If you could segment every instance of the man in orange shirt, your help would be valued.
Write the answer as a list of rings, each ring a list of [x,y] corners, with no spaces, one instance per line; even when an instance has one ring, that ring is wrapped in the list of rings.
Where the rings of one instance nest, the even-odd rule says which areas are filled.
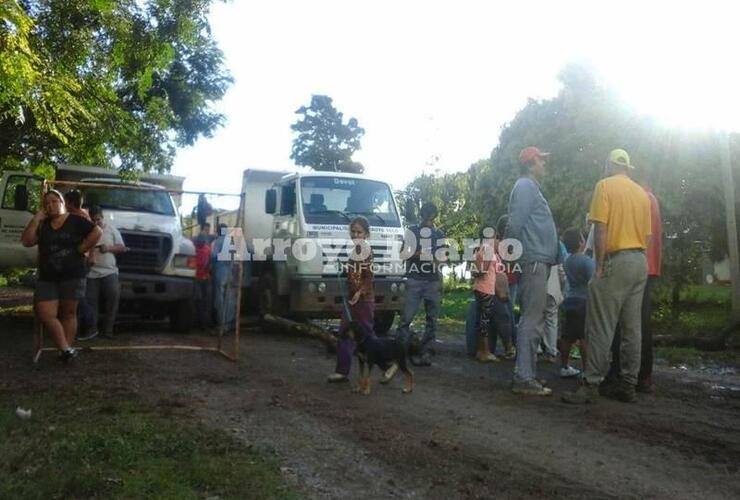
[[[618,322],[622,325],[622,338],[620,351],[621,365],[621,380],[613,395],[621,401],[630,402],[636,400],[635,387],[640,366],[642,301],[648,270],[645,252],[651,232],[650,201],[644,189],[627,176],[632,168],[628,153],[620,148],[611,152],[606,163],[605,172],[607,177],[598,182],[593,193],[589,217],[595,228],[595,273],[589,285],[586,319],[586,341],[589,351],[583,383],[576,392],[567,393],[562,397],[565,402],[579,404],[591,402],[599,397],[598,386],[608,371],[610,349]]]

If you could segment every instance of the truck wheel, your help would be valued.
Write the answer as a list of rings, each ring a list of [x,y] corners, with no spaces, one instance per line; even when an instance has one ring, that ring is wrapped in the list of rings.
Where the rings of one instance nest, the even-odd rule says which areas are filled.
[[[273,274],[265,274],[259,279],[258,289],[259,311],[261,316],[268,314],[275,316],[284,316],[287,311],[284,300],[277,294],[277,284]]]
[[[395,317],[395,311],[380,311],[375,313],[374,322],[374,330],[377,336],[385,336],[391,328]]]
[[[170,308],[169,314],[170,328],[172,331],[180,333],[188,333],[191,329],[193,325],[193,317],[195,308],[193,299],[189,298],[190,299],[184,299],[174,303]]]

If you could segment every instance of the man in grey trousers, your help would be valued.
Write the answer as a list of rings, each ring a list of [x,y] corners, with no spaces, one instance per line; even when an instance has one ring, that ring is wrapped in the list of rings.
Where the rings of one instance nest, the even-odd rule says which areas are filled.
[[[594,225],[594,241],[595,273],[589,284],[586,317],[585,339],[588,346],[588,354],[583,383],[576,392],[565,393],[563,401],[574,404],[582,404],[595,401],[599,396],[598,386],[608,372],[610,350],[618,321],[621,326],[622,340],[620,350],[621,371],[619,385],[608,395],[625,402],[636,401],[635,387],[640,366],[642,301],[648,270],[645,252],[651,232],[650,202],[645,190],[626,175],[632,168],[628,153],[620,148],[611,152],[605,166],[606,177],[597,183],[593,194],[589,216]]]
[[[87,277],[86,299],[93,313],[93,328],[78,340],[85,340],[93,338],[98,335],[98,324],[101,298],[103,303],[104,320],[102,324],[102,337],[113,338],[113,327],[119,306],[120,288],[118,277],[118,270],[115,255],[127,251],[121,235],[112,223],[104,220],[102,208],[95,206],[90,208],[90,215],[93,221],[103,232],[102,236],[95,248],[90,252],[89,261],[91,265]]]
[[[518,261],[521,271],[518,286],[518,294],[521,311],[517,339],[517,354],[512,391],[517,394],[539,396],[546,396],[552,394],[551,389],[543,387],[536,379],[537,350],[543,336],[547,298],[547,284],[551,266],[557,263],[558,249],[558,241],[556,228],[549,206],[540,189],[540,182],[545,174],[546,160],[549,154],[543,152],[536,147],[530,146],[522,150],[519,156],[521,176],[516,182],[510,195],[508,215],[509,221],[506,232],[506,239],[516,239],[521,243],[522,253]]]

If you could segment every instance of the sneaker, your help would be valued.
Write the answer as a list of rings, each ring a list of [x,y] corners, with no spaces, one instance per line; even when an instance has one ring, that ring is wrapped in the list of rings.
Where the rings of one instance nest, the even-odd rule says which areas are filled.
[[[571,404],[580,404],[595,403],[599,397],[599,390],[597,386],[590,384],[584,382],[584,383],[580,385],[577,391],[573,392],[567,392],[560,398],[563,402]]]
[[[497,362],[499,361],[499,358],[494,355],[493,353],[489,353],[488,355],[483,355],[477,354],[476,357],[477,361],[484,363],[488,363]]]
[[[560,368],[560,377],[563,378],[569,378],[578,376],[581,372],[581,371],[571,366],[566,366],[568,367],[564,367]]]
[[[512,392],[515,394],[530,396],[548,396],[552,395],[552,389],[544,387],[536,380],[533,379],[521,382],[517,381],[513,382],[512,387]]]
[[[510,360],[515,358],[516,356],[516,348],[513,346],[506,350],[506,351],[504,355],[503,354],[504,359]]]
[[[582,358],[580,348],[577,346],[572,346],[569,355],[570,358],[575,359],[580,359]]]
[[[68,348],[67,350],[63,351],[61,351],[58,357],[58,360],[62,362],[67,363],[72,360],[78,356],[78,351],[74,348]]]
[[[558,361],[558,355],[552,354],[544,354],[546,355],[542,355],[541,360],[544,362],[552,364],[556,364]]]
[[[79,341],[84,341],[92,339],[98,336],[99,333],[96,329],[95,331],[88,333],[84,335],[78,336],[75,338]]]
[[[327,377],[327,382],[331,383],[335,383],[344,382],[348,381],[350,379],[348,377],[342,374],[337,373],[333,373]]]

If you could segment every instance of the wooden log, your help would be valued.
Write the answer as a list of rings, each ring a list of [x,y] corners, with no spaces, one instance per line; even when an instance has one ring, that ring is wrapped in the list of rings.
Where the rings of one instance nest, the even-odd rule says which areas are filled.
[[[688,347],[706,351],[717,351],[726,349],[725,339],[719,336],[707,337],[702,337],[679,335],[654,335],[653,340],[655,345],[675,347]]]
[[[677,347],[690,347],[707,351],[715,351],[736,348],[738,343],[734,343],[730,340],[740,332],[740,321],[734,321],[717,334],[712,336],[703,336],[673,335],[669,334],[663,335],[653,335],[653,344]]]
[[[292,333],[315,338],[323,342],[331,349],[336,350],[337,340],[332,334],[317,326],[310,323],[303,323],[280,317],[269,314],[265,314],[262,320],[274,326]]]

